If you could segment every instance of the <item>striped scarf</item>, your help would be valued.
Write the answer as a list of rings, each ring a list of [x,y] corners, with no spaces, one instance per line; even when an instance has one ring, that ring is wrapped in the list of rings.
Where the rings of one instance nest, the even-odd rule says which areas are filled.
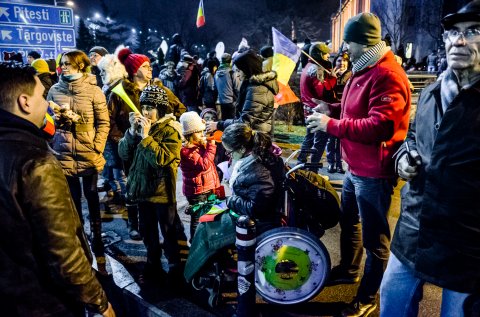
[[[385,41],[380,41],[379,43],[372,47],[363,54],[357,62],[353,64],[352,73],[355,73],[364,69],[378,62],[390,49],[390,47],[386,45]]]
[[[459,93],[459,87],[457,79],[452,70],[449,67],[443,74],[443,78],[441,82],[441,100],[443,112],[447,111],[446,110],[453,100]]]

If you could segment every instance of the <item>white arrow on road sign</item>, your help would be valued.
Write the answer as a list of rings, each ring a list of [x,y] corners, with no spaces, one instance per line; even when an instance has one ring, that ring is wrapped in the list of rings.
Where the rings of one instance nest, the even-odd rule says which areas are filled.
[[[6,18],[10,17],[9,16],[8,9],[7,7],[0,7],[0,18],[3,15],[5,15]]]
[[[1,32],[2,40],[12,40],[12,36],[11,35],[12,31],[10,31],[2,30]]]

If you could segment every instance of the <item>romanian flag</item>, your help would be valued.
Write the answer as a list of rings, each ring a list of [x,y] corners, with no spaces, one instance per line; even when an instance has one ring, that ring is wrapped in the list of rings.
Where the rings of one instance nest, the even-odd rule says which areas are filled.
[[[197,16],[196,24],[197,28],[199,28],[205,25],[205,20],[204,9],[203,0],[200,0],[199,5]]]
[[[54,116],[54,111],[51,107],[50,105],[49,105],[46,112],[43,125],[41,129],[42,130],[43,130],[47,137],[50,138],[54,136],[55,132],[55,123],[53,118]]]
[[[291,103],[300,102],[299,98],[294,93],[289,86],[288,83],[292,73],[301,54],[300,48],[276,29],[272,26],[272,34],[274,49],[273,63],[272,70],[276,71],[277,75],[277,79],[279,86],[279,92],[275,97],[275,101],[280,105]]]

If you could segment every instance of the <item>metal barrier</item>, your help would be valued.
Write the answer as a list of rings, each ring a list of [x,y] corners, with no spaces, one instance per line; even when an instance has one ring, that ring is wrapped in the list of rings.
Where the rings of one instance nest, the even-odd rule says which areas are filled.
[[[416,112],[416,108],[419,96],[421,92],[424,88],[437,80],[437,76],[435,73],[423,72],[408,72],[407,76],[414,88],[414,90],[411,96],[411,106],[410,121],[413,121]]]

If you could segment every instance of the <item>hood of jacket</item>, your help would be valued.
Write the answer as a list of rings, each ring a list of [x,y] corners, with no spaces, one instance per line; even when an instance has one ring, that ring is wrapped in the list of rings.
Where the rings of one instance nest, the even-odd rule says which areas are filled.
[[[275,95],[277,94],[279,90],[278,83],[276,79],[277,75],[275,71],[269,71],[271,72],[267,72],[251,76],[249,80],[249,83],[255,85],[262,85],[266,87]]]

